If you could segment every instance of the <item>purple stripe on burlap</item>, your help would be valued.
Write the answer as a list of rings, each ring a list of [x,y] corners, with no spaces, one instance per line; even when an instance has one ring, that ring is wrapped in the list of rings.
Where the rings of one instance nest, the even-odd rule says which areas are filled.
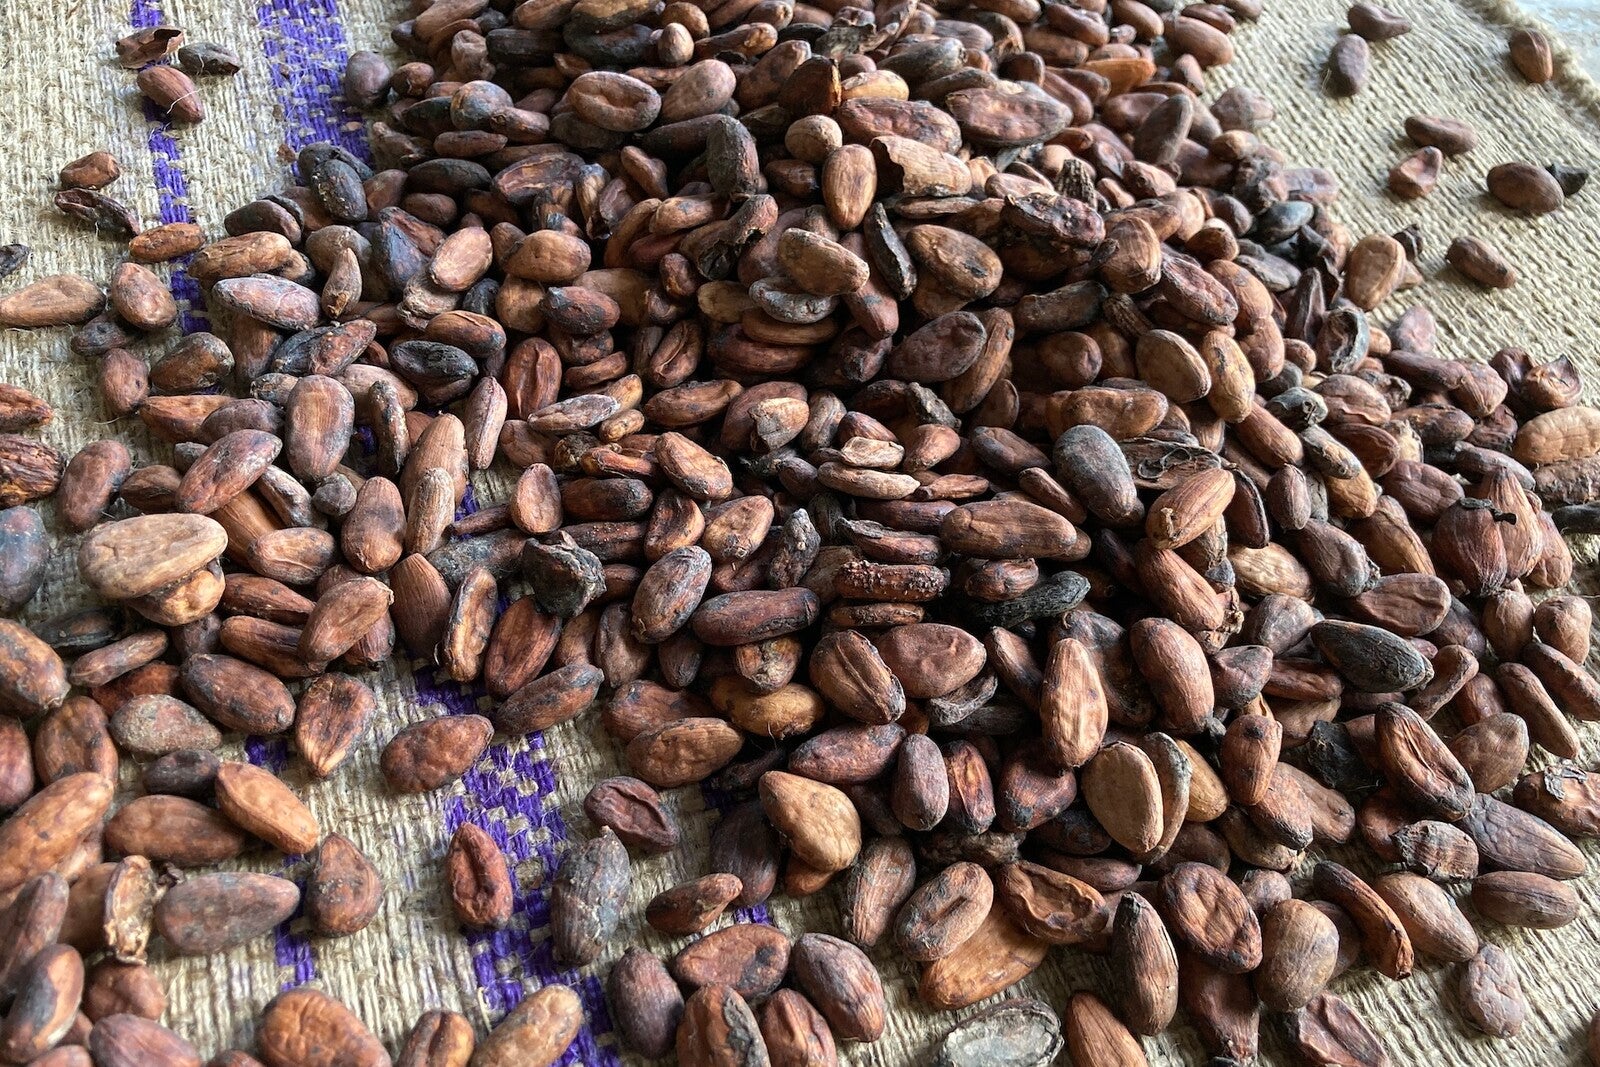
[[[525,998],[524,979],[531,976],[540,986],[560,982],[576,990],[585,1011],[585,1023],[560,1063],[596,1065],[620,1063],[614,1045],[601,1039],[613,1029],[600,980],[557,965],[548,931],[550,916],[548,894],[569,834],[555,802],[556,772],[540,733],[526,736],[525,743],[495,743],[463,778],[463,791],[445,802],[445,827],[449,835],[468,822],[484,829],[502,850],[513,873],[515,920],[504,930],[467,933],[475,977],[489,1011],[499,1016]],[[417,662],[412,673],[419,702],[436,704],[451,714],[472,714],[489,698],[480,685],[466,686],[448,680],[435,668]],[[472,514],[477,505],[469,485],[457,517]]]
[[[333,141],[364,152],[359,116],[345,110],[338,88],[344,61],[344,37],[331,0],[321,4],[277,1],[261,4],[256,11],[263,35],[263,47],[282,120],[284,140],[294,149],[319,141]],[[282,988],[292,988],[318,977],[313,942],[303,933],[304,923],[298,912],[276,930],[276,961],[290,972]],[[281,773],[288,754],[282,742],[251,739],[246,749],[254,762]],[[286,864],[286,872],[296,864],[292,858]]]
[[[502,849],[515,873],[514,922],[505,930],[468,935],[475,977],[488,1008],[498,1016],[524,999],[524,979],[568,984],[577,992],[585,1010],[585,1023],[560,1063],[596,1066],[620,1062],[612,1043],[601,1039],[613,1029],[599,980],[557,967],[547,932],[549,917],[548,891],[568,835],[563,819],[553,803],[557,775],[538,734],[518,743],[495,744],[463,778],[464,791],[445,804],[446,831],[450,834],[469,820],[484,829]],[[264,36],[264,47],[283,113],[286,140],[293,150],[324,140],[336,143],[363,159],[371,158],[361,117],[343,102],[341,81],[349,53],[334,0],[265,0],[257,9]],[[416,663],[413,673],[417,698],[454,714],[473,713],[487,696],[480,687],[464,687],[447,680],[433,668]],[[477,509],[470,487],[462,502],[462,516]]]
[[[340,145],[362,159],[370,159],[362,116],[343,101],[342,78],[349,51],[335,0],[266,0],[256,9],[263,34],[263,46],[282,114],[285,138],[290,148],[297,151],[309,144],[327,141]]]
[[[294,914],[278,926],[275,932],[275,957],[277,964],[288,972],[280,987],[283,991],[293,988],[317,978],[317,968],[311,942],[304,934],[291,927],[303,924],[305,878],[292,878],[292,873],[299,865],[299,857],[286,857],[283,867],[283,876],[295,881],[302,891],[301,901]],[[284,739],[253,736],[245,740],[246,757],[253,764],[279,776],[288,765],[288,745]]]
[[[161,223],[192,222],[179,143],[159,109],[149,99],[144,101],[144,113],[149,129],[147,144],[152,160],[152,172],[157,191]],[[289,973],[281,985],[286,990],[316,978],[316,963],[309,939],[290,928],[300,917],[299,909],[275,931],[275,961]],[[184,334],[210,329],[199,284],[185,270],[191,257],[184,256],[171,263],[170,290],[180,307],[180,326]],[[251,763],[280,774],[287,763],[287,743],[281,739],[250,737],[245,740],[245,753]],[[165,24],[164,12],[157,0],[132,0],[129,21],[133,29],[145,29]],[[291,856],[283,866],[286,874],[298,864]]]
[[[170,125],[155,104],[146,99],[142,105],[149,129],[147,146],[152,158],[152,172],[157,191],[160,219],[163,224],[191,221],[186,180],[181,161],[181,151]],[[171,263],[170,289],[180,308],[180,326],[185,334],[209,328],[198,283],[187,274],[186,267],[191,257],[183,256]],[[163,24],[163,13],[156,0],[133,0],[130,12],[130,23],[135,30],[149,28]]]

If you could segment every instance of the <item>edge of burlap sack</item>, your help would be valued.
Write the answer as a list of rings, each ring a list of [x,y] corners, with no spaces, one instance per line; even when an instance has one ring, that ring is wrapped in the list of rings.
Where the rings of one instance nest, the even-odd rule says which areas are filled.
[[[540,980],[573,980],[591,1017],[568,1063],[607,1064],[619,1057],[599,978],[629,942],[670,953],[681,943],[645,928],[637,912],[643,901],[673,881],[703,873],[707,828],[727,799],[707,790],[676,790],[668,801],[684,822],[685,843],[673,856],[637,860],[634,906],[606,957],[577,976],[553,966],[545,938],[548,882],[565,838],[588,833],[580,802],[589,783],[620,768],[618,750],[588,715],[539,737],[496,745],[462,785],[427,797],[389,797],[375,768],[378,748],[399,726],[437,713],[472,710],[481,698],[409,666],[376,677],[382,708],[361,751],[329,783],[310,782],[282,743],[254,742],[231,751],[281,771],[306,796],[325,828],[348,834],[381,868],[388,888],[384,906],[372,928],[340,941],[308,937],[303,919],[232,952],[197,960],[157,959],[171,998],[166,1020],[207,1053],[248,1045],[253,1017],[280,987],[314,981],[347,1003],[394,1049],[422,1009],[463,1009],[481,1029]],[[1360,233],[1426,216],[1430,243],[1421,298],[1440,309],[1452,355],[1478,359],[1525,336],[1541,357],[1568,345],[1594,374],[1600,335],[1593,280],[1600,277],[1600,190],[1590,188],[1560,215],[1531,223],[1462,196],[1486,166],[1519,151],[1592,164],[1600,162],[1600,90],[1554,34],[1557,80],[1546,87],[1519,86],[1501,55],[1505,27],[1541,24],[1507,0],[1415,3],[1416,33],[1374,48],[1374,84],[1362,100],[1329,102],[1316,91],[1317,74],[1346,0],[1286,0],[1240,31],[1240,57],[1216,74],[1210,94],[1249,79],[1279,100],[1281,118],[1264,135],[1300,164],[1336,166],[1348,189],[1338,212]],[[383,49],[402,0],[171,0],[133,0],[100,6],[83,0],[66,10],[0,5],[0,31],[34,60],[0,72],[18,106],[21,149],[0,160],[0,221],[5,238],[37,245],[36,265],[4,287],[63,269],[104,277],[119,250],[61,220],[47,205],[54,168],[91,148],[113,148],[130,174],[113,191],[136,200],[147,218],[186,212],[215,235],[226,212],[283,182],[282,140],[297,148],[322,130],[355,137],[331,90],[348,48]],[[1549,935],[1495,930],[1493,939],[1515,949],[1535,1010],[1521,1039],[1497,1043],[1469,1034],[1449,1006],[1450,967],[1425,966],[1407,983],[1345,979],[1337,985],[1388,1038],[1395,1064],[1548,1065],[1581,1061],[1581,1029],[1600,996],[1591,975],[1600,964],[1600,897],[1584,880],[1585,918]],[[202,84],[212,118],[156,144],[160,126],[144,117],[128,76],[105,58],[132,17],[163,18],[234,46],[247,60],[239,78]],[[0,376],[45,394],[61,413],[42,436],[68,452],[97,437],[139,435],[136,420],[108,429],[101,423],[91,367],[67,353],[64,330],[40,334],[0,331]],[[463,820],[488,826],[508,852],[519,882],[518,915],[507,932],[463,937],[449,916],[437,869],[449,832]],[[1396,129],[1407,108],[1446,110],[1454,76],[1486,141],[1471,158],[1451,165],[1439,192],[1424,205],[1401,205],[1381,192],[1382,175],[1404,150],[1372,131]],[[879,1043],[843,1049],[848,1062],[886,1066],[919,1063],[956,1017],[929,1013],[915,1002],[915,970],[889,950],[878,950],[892,1013]],[[1482,294],[1439,268],[1442,246],[1459,226],[1483,227],[1527,268],[1524,284],[1506,294]],[[1070,989],[1106,987],[1109,970],[1098,958],[1058,952],[1020,988],[1059,1008]],[[831,893],[802,901],[779,899],[740,918],[771,918],[787,931],[839,928]],[[1193,1030],[1183,1026],[1146,1045],[1153,1065],[1205,1062]],[[77,601],[70,551],[62,551],[30,619]],[[305,880],[306,863],[267,855],[244,865]],[[482,499],[503,500],[507,479],[495,471],[473,479]],[[1472,53],[1431,57],[1430,30]],[[157,196],[152,183],[175,172],[186,182]],[[1269,1032],[1263,1063],[1285,1062]],[[1455,72],[1438,85],[1424,77],[1432,65]],[[1595,756],[1593,729],[1584,727],[1585,757]],[[143,439],[142,457],[162,455]]]
[[[1455,0],[1464,7],[1476,11],[1486,20],[1514,28],[1538,29],[1548,37],[1556,72],[1555,79],[1570,96],[1588,110],[1596,123],[1600,125],[1600,85],[1585,67],[1581,58],[1549,24],[1524,9],[1514,0]]]

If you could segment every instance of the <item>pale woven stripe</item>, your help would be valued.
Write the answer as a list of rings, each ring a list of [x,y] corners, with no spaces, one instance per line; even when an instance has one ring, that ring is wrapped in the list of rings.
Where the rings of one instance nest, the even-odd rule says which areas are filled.
[[[1560,214],[1536,221],[1513,217],[1485,199],[1480,175],[1492,164],[1516,158],[1600,164],[1600,92],[1563,59],[1557,83],[1524,85],[1503,60],[1505,27],[1522,19],[1513,7],[1481,1],[1395,4],[1415,20],[1418,33],[1375,47],[1372,88],[1352,101],[1328,101],[1316,89],[1320,66],[1346,5],[1336,0],[1289,0],[1239,34],[1239,60],[1216,75],[1217,88],[1244,82],[1273,95],[1281,115],[1266,136],[1298,162],[1333,168],[1347,189],[1339,213],[1358,234],[1421,220],[1427,235],[1424,289],[1393,301],[1423,300],[1440,313],[1442,346],[1450,355],[1483,360],[1502,344],[1521,344],[1541,359],[1569,353],[1595,371],[1600,339],[1595,280],[1600,273],[1600,189],[1589,189]],[[532,740],[500,745],[459,787],[431,797],[388,797],[375,768],[380,743],[403,725],[462,705],[426,679],[391,670],[375,679],[382,707],[367,742],[330,783],[310,783],[291,754],[284,774],[306,797],[325,828],[347,834],[381,867],[388,887],[383,908],[369,929],[340,941],[306,938],[299,919],[285,933],[206,960],[161,960],[171,1002],[167,1019],[207,1053],[249,1043],[252,1017],[279,988],[306,976],[350,1005],[395,1048],[418,1013],[433,1006],[463,1010],[483,1027],[549,968],[543,897],[562,834],[592,833],[580,805],[588,783],[620,769],[619,752],[591,715]],[[114,150],[127,174],[112,192],[136,205],[151,225],[173,209],[157,197],[155,174],[171,153],[150,152],[150,133],[129,75],[110,61],[110,42],[128,28],[132,0],[81,0],[63,5],[0,4],[0,33],[14,59],[0,71],[12,120],[14,149],[0,155],[0,240],[34,246],[35,261],[18,281],[66,269],[105,276],[121,249],[62,219],[48,203],[55,173],[64,162],[96,147]],[[326,88],[339,69],[327,46],[341,36],[347,47],[387,49],[388,27],[406,11],[388,0],[339,0],[336,26],[325,25],[332,0],[143,0],[197,37],[226,43],[247,60],[238,77],[204,81],[207,122],[172,134],[191,216],[216,235],[227,211],[280,185],[287,173],[284,151],[307,142],[306,97],[284,98],[290,84]],[[1338,984],[1386,1038],[1397,1065],[1546,1065],[1581,1063],[1581,1028],[1596,1007],[1600,897],[1584,879],[1585,918],[1563,930],[1537,934],[1490,930],[1489,936],[1515,954],[1535,1009],[1521,1038],[1505,1043],[1470,1036],[1441,990],[1455,970],[1427,964],[1405,984],[1365,976]],[[520,889],[512,932],[469,941],[454,927],[442,894],[438,865],[451,828],[464,818],[504,828]],[[106,428],[89,367],[69,354],[64,333],[0,332],[0,376],[49,397],[61,414],[42,436],[65,451],[112,432],[145,441],[134,420]],[[1477,125],[1481,147],[1451,164],[1437,194],[1420,204],[1402,204],[1381,191],[1386,169],[1405,152],[1399,121],[1414,110],[1455,114]],[[879,952],[891,1002],[890,1030],[879,1043],[844,1050],[853,1064],[917,1064],[950,1021],[917,1006],[914,968]],[[668,799],[686,826],[686,845],[672,856],[636,862],[636,904],[681,878],[702,874],[711,797],[682,789]],[[1516,260],[1524,280],[1510,293],[1486,295],[1441,267],[1449,237],[1468,231],[1492,240]],[[1103,988],[1107,971],[1099,959],[1060,953],[1022,987],[1059,1006],[1071,988]],[[649,931],[635,909],[606,958],[581,973],[586,1003],[597,1003],[597,980],[629,942],[669,954],[682,944]],[[837,908],[828,893],[807,901],[773,900],[770,917],[785,930],[838,930]],[[1183,1027],[1147,1047],[1154,1064],[1203,1063],[1194,1033]],[[32,617],[76,603],[69,552],[62,552]],[[569,1062],[607,1063],[615,1053],[608,1021],[593,1013],[590,1035]],[[270,59],[317,68],[307,82],[276,76]],[[478,499],[503,500],[504,478],[477,476]],[[1581,725],[1586,766],[1594,766],[1594,730]],[[251,869],[283,871],[282,858],[262,853]],[[1269,1025],[1264,1062],[1284,1062]],[[270,743],[255,758],[275,759]]]

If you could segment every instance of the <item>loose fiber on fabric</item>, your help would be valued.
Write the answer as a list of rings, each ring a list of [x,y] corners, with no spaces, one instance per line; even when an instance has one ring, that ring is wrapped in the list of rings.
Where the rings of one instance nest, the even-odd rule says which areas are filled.
[[[556,966],[547,937],[548,887],[566,842],[592,832],[580,803],[591,782],[621,771],[620,750],[590,714],[546,733],[496,744],[461,782],[434,795],[391,796],[376,770],[381,744],[402,726],[437,714],[473,712],[484,694],[398,663],[371,679],[381,707],[363,747],[327,782],[311,781],[283,740],[249,739],[241,756],[277,772],[305,797],[324,829],[346,834],[381,868],[387,892],[376,921],[353,937],[313,938],[300,918],[248,946],[202,960],[154,957],[170,998],[165,1021],[208,1054],[250,1044],[253,1017],[279,990],[311,982],[347,1003],[394,1049],[422,1010],[456,1008],[485,1028],[529,991],[550,980],[573,984],[587,1009],[587,1025],[562,1062],[596,1065],[630,1061],[618,1049],[601,986],[608,966],[632,942],[667,953],[679,946],[643,925],[642,903],[671,883],[703,873],[707,831],[728,799],[691,787],[668,798],[685,827],[685,845],[671,855],[635,861],[635,906],[602,960],[578,973]],[[1480,0],[1396,0],[1418,30],[1374,47],[1371,87],[1352,99],[1330,100],[1319,89],[1322,62],[1343,21],[1340,0],[1270,0],[1264,17],[1237,34],[1238,59],[1215,72],[1210,94],[1239,83],[1267,92],[1278,110],[1263,136],[1297,162],[1332,168],[1345,189],[1337,214],[1358,234],[1422,225],[1424,285],[1377,311],[1382,323],[1413,301],[1438,313],[1442,353],[1478,361],[1513,343],[1542,360],[1566,354],[1600,376],[1600,189],[1590,188],[1555,214],[1532,220],[1503,210],[1484,193],[1483,172],[1513,158],[1600,168],[1600,90],[1557,42],[1557,79],[1543,86],[1526,85],[1504,59],[1506,33],[1529,20],[1511,4]],[[0,5],[0,35],[10,59],[0,70],[7,142],[0,154],[0,241],[32,245],[33,262],[12,284],[67,270],[104,278],[123,249],[60,215],[49,201],[59,167],[94,148],[113,151],[125,172],[111,193],[135,206],[147,224],[191,219],[215,237],[227,211],[282,185],[295,149],[325,139],[366,154],[361,118],[344,107],[338,85],[349,50],[382,49],[406,5],[390,0],[14,0]],[[1600,1005],[1600,894],[1592,877],[1576,883],[1585,905],[1580,921],[1550,933],[1487,928],[1485,936],[1513,953],[1534,1009],[1518,1039],[1495,1042],[1470,1032],[1452,1008],[1454,969],[1429,965],[1399,984],[1366,973],[1335,985],[1385,1038],[1396,1065],[1541,1066],[1582,1063],[1582,1029]],[[105,423],[89,365],[69,352],[65,331],[0,331],[0,378],[45,396],[59,413],[41,436],[67,454],[102,436],[128,439],[138,457],[161,458],[134,420]],[[208,118],[197,127],[167,128],[144,105],[110,45],[131,28],[167,23],[236,50],[246,63],[238,76],[201,81]],[[507,854],[517,885],[515,920],[500,932],[462,936],[440,888],[440,861],[453,829],[469,821],[486,829]],[[1456,115],[1478,129],[1479,147],[1449,164],[1437,191],[1424,201],[1402,202],[1383,191],[1388,168],[1406,153],[1401,120],[1416,112]],[[914,969],[887,950],[876,954],[892,1009],[882,1040],[842,1050],[852,1065],[917,1065],[953,1020],[917,1004]],[[1522,277],[1515,289],[1485,293],[1444,266],[1443,251],[1455,235],[1483,236],[1513,259]],[[1107,975],[1093,956],[1058,954],[1018,989],[1060,1006],[1071,989],[1101,987]],[[783,899],[738,913],[736,921],[770,921],[791,932],[838,929],[828,893],[802,902]],[[67,543],[26,618],[36,620],[72,605],[79,596]],[[1152,1065],[1204,1063],[1195,1035],[1182,1028],[1146,1045]],[[188,331],[208,327],[197,286],[179,271],[171,279]],[[509,482],[495,471],[477,475],[467,505],[502,501]],[[305,860],[271,856],[249,862],[304,882]],[[1582,591],[1595,591],[1595,544],[1577,544]],[[1600,756],[1595,727],[1579,723],[1585,767]],[[1262,1062],[1284,1062],[1269,1024]]]

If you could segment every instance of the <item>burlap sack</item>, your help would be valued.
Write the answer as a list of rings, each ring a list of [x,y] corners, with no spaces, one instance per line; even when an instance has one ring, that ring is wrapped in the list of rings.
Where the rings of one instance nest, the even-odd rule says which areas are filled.
[[[551,963],[545,890],[567,839],[591,833],[580,802],[590,783],[619,770],[619,752],[590,715],[541,737],[497,745],[461,784],[433,796],[388,796],[375,769],[378,750],[399,727],[443,711],[469,710],[482,696],[435,683],[428,671],[389,670],[374,678],[382,709],[362,750],[328,783],[311,783],[281,740],[247,742],[245,756],[277,770],[306,796],[324,828],[348,834],[382,869],[387,890],[382,910],[369,928],[342,941],[309,937],[301,919],[260,941],[211,959],[158,958],[171,1002],[165,1019],[206,1053],[250,1045],[253,1016],[280,989],[313,982],[348,1004],[394,1049],[420,1011],[453,1007],[484,1028],[529,990],[552,979],[576,984],[589,1021],[566,1062],[600,1064],[621,1060],[601,986],[608,964],[631,942],[668,954],[680,946],[647,929],[634,908],[605,959],[576,975]],[[1483,171],[1508,159],[1600,165],[1600,93],[1558,45],[1558,79],[1540,88],[1523,83],[1503,58],[1507,29],[1524,19],[1511,5],[1472,0],[1398,3],[1419,30],[1375,49],[1371,89],[1351,100],[1327,100],[1318,89],[1321,62],[1341,23],[1342,0],[1277,0],[1260,22],[1239,31],[1239,60],[1216,75],[1216,89],[1245,83],[1266,91],[1279,103],[1268,137],[1296,160],[1332,167],[1346,188],[1341,214],[1358,234],[1422,223],[1424,288],[1394,300],[1425,300],[1440,315],[1442,351],[1463,359],[1485,359],[1502,345],[1521,344],[1541,359],[1568,353],[1600,372],[1600,189],[1591,187],[1560,213],[1534,221],[1502,211],[1483,193]],[[393,0],[8,0],[0,5],[5,147],[0,153],[0,240],[31,244],[35,258],[15,283],[63,270],[105,277],[122,248],[63,218],[49,203],[59,166],[96,147],[114,151],[126,172],[111,192],[135,204],[147,222],[193,219],[215,236],[227,211],[282,184],[291,149],[329,137],[362,152],[361,120],[342,106],[337,87],[348,49],[386,48],[388,27],[405,13]],[[1396,1064],[1546,1065],[1581,1061],[1582,1028],[1600,1004],[1600,894],[1584,879],[1585,918],[1557,932],[1485,931],[1514,954],[1534,1010],[1519,1038],[1497,1043],[1468,1032],[1452,1005],[1456,969],[1424,962],[1411,980],[1394,984],[1367,974],[1337,984],[1386,1039]],[[247,65],[237,77],[205,80],[200,89],[210,116],[197,128],[167,129],[146,112],[110,44],[130,27],[163,22],[236,49]],[[87,363],[69,353],[64,331],[0,333],[0,377],[45,395],[59,412],[42,436],[68,453],[101,436],[132,438],[144,458],[161,458],[131,419],[107,426]],[[465,820],[485,826],[508,851],[519,887],[514,924],[494,936],[461,936],[440,891],[440,857],[453,829]],[[1382,191],[1386,169],[1405,152],[1400,121],[1412,112],[1455,114],[1479,129],[1480,147],[1450,164],[1436,194],[1405,205]],[[892,1012],[882,1041],[844,1051],[853,1064],[920,1064],[951,1021],[917,1005],[914,968],[879,952]],[[635,864],[636,904],[677,880],[700,874],[717,798],[689,788],[670,798],[686,828],[685,848]],[[1479,233],[1512,256],[1523,278],[1513,291],[1484,294],[1443,266],[1442,251],[1454,235]],[[1021,988],[1059,1007],[1069,990],[1104,987],[1108,972],[1093,957],[1059,952]],[[800,904],[783,898],[744,914],[792,931],[837,929],[835,906],[827,893]],[[28,617],[42,617],[77,601],[68,544]],[[1185,1027],[1147,1045],[1153,1064],[1204,1063],[1197,1037]],[[196,287],[180,274],[172,285],[189,306],[185,327],[205,328]],[[496,473],[477,478],[476,500],[500,501],[507,481]],[[267,855],[254,866],[303,879],[305,863]],[[1264,1062],[1284,1062],[1269,1020]],[[1590,759],[1595,731],[1580,725]]]

